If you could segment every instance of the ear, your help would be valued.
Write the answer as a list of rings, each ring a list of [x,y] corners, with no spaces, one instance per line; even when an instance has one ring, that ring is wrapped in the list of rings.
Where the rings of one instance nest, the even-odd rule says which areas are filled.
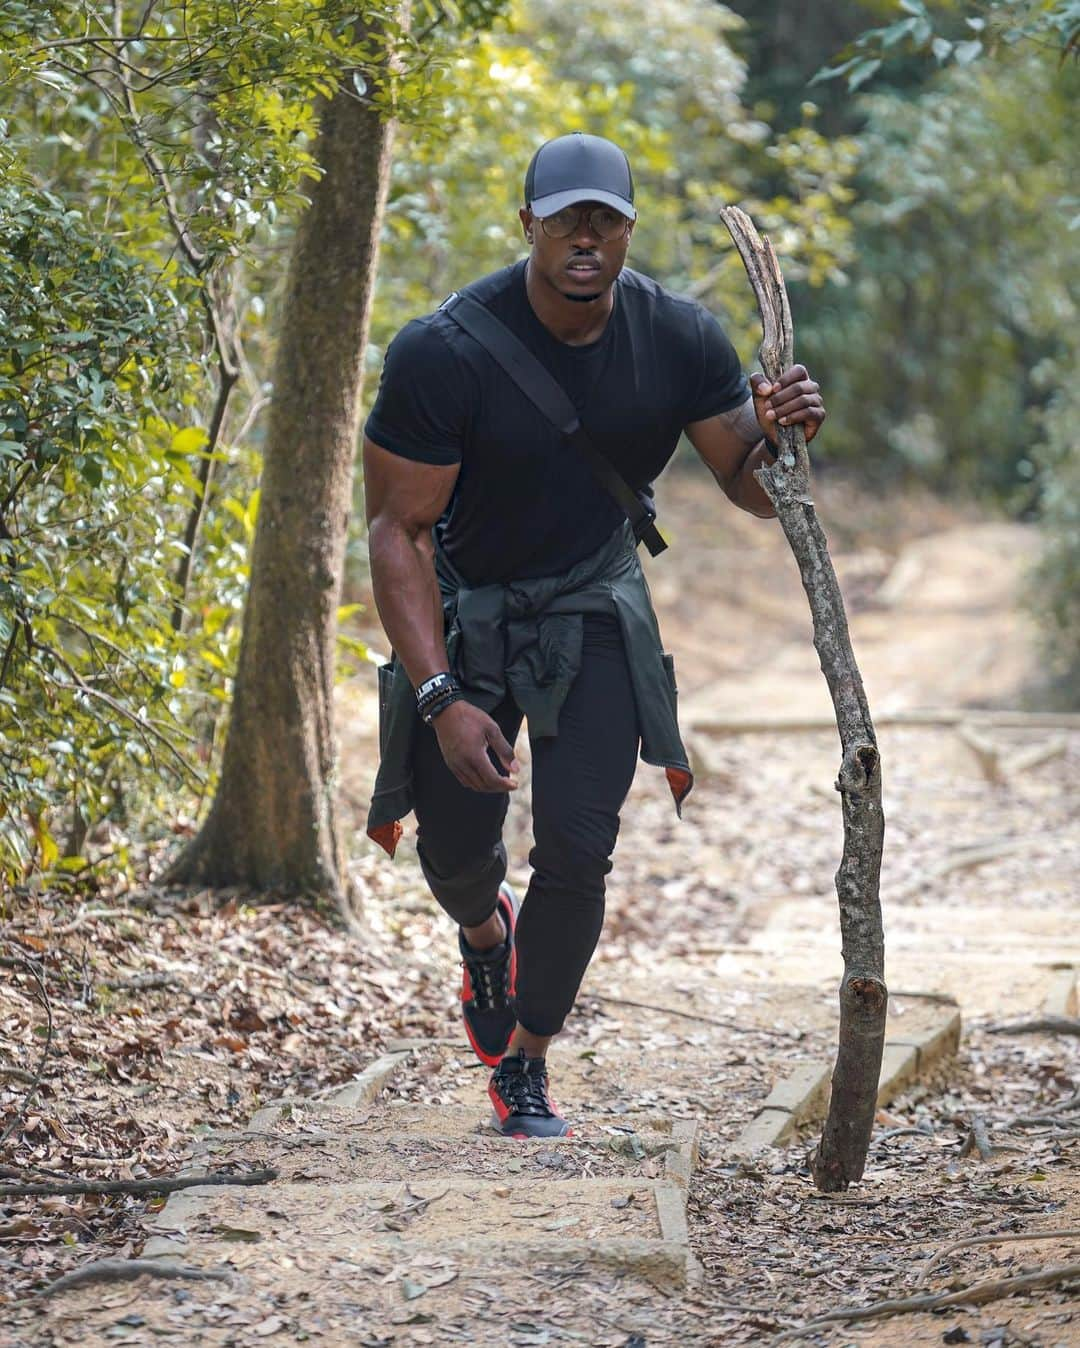
[[[530,245],[533,243],[534,225],[534,218],[530,209],[526,207],[520,209],[518,213],[522,226],[525,239]]]

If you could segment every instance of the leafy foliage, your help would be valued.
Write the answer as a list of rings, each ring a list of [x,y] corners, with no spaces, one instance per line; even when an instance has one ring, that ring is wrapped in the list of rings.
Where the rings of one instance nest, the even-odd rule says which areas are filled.
[[[920,52],[932,56],[939,66],[954,64],[963,67],[984,57],[996,57],[1004,51],[1027,43],[1058,50],[1061,61],[1080,56],[1080,0],[996,0],[962,7],[969,12],[958,13],[955,4],[933,4],[925,0],[897,0],[903,16],[886,25],[863,32],[841,56],[839,62],[819,70],[814,81],[843,78],[851,92],[865,84],[902,52]]]
[[[408,33],[392,0],[120,0],[106,11],[90,0],[0,0],[0,457],[0,881],[79,861],[83,833],[100,818],[148,806],[164,816],[180,783],[190,803],[213,781],[222,718],[227,711],[258,503],[259,440],[284,255],[310,179],[319,104],[339,83],[402,120],[368,364],[374,373],[389,335],[462,282],[520,256],[521,176],[542,139],[584,127],[623,143],[635,165],[641,214],[630,261],[676,288],[699,294],[724,318],[748,361],[758,332],[750,294],[715,207],[737,199],[771,232],[793,289],[801,353],[826,387],[832,417],[817,453],[1044,511],[1050,544],[1036,586],[1059,672],[1079,669],[1076,410],[1069,383],[1077,364],[1075,148],[1067,119],[1075,102],[1079,0],[1005,0],[976,4],[833,0],[809,13],[789,0],[755,0],[734,12],[709,0],[581,0],[415,0]],[[835,42],[854,42],[822,80],[820,116],[804,84]],[[377,86],[364,73],[379,43],[394,49],[394,76]],[[887,74],[892,93],[860,94],[839,117],[840,89],[872,89]]]
[[[359,73],[351,76],[356,95],[419,112],[438,84],[432,56],[407,37],[391,4],[346,5],[343,0],[203,1],[115,4],[107,19],[87,0],[51,0],[31,6],[0,0],[5,131],[0,284],[0,441],[0,682],[7,711],[0,741],[0,878],[13,879],[79,849],[86,826],[111,812],[163,798],[163,787],[201,784],[234,664],[257,498],[258,455],[244,446],[269,395],[256,367],[273,270],[259,271],[288,238],[288,215],[302,204],[302,182],[320,171],[310,155],[319,99],[332,95],[341,76],[363,69],[380,42],[400,47],[396,84],[369,89]],[[429,6],[432,26],[454,35],[462,12],[446,4]],[[494,6],[481,0],[469,12],[490,14]],[[183,613],[198,615],[187,633]]]
[[[0,198],[0,252],[14,264],[0,269],[0,703],[0,799],[5,803],[0,832],[10,862],[29,864],[31,843],[16,810],[21,807],[33,824],[33,841],[46,864],[59,857],[44,812],[62,798],[83,814],[99,815],[118,803],[124,777],[159,760],[175,774],[192,773],[184,754],[175,748],[180,726],[172,693],[180,659],[166,629],[170,540],[168,494],[186,457],[164,437],[144,434],[156,400],[170,395],[178,312],[157,294],[154,272],[90,226],[81,212],[18,178],[9,160]]]
[[[1063,703],[1076,706],[1080,684],[1080,438],[1076,429],[1080,423],[1080,395],[1068,371],[1051,367],[1043,372],[1052,383],[1052,391],[1042,423],[1042,437],[1032,453],[1039,483],[1043,546],[1030,586],[1031,604],[1041,623],[1049,683]]]
[[[579,128],[610,137],[625,149],[635,170],[639,216],[629,261],[669,285],[698,293],[725,316],[748,358],[759,333],[753,299],[716,208],[730,199],[743,201],[765,222],[782,252],[787,273],[816,285],[841,273],[850,256],[850,229],[845,217],[857,148],[851,139],[826,140],[809,121],[777,140],[740,102],[746,66],[730,45],[742,22],[711,0],[665,0],[649,6],[614,5],[589,0],[570,8],[553,0],[512,5],[507,21],[458,52],[439,124],[411,129],[394,164],[370,357],[375,370],[385,343],[407,317],[429,310],[454,287],[520,257],[524,245],[518,216],[524,172],[532,153],[544,140]]]
[[[894,474],[913,473],[937,486],[1009,496],[1031,479],[1030,447],[1038,429],[1031,415],[1046,400],[1039,365],[1051,360],[1062,373],[1076,363],[1075,239],[1067,147],[1069,118],[1078,80],[1072,71],[1048,80],[1048,58],[1033,50],[1006,72],[984,66],[949,71],[916,102],[881,94],[865,101],[869,119],[863,139],[864,202],[856,212],[860,257],[849,288],[830,290],[802,339],[818,363],[828,369],[836,420],[829,447]]]

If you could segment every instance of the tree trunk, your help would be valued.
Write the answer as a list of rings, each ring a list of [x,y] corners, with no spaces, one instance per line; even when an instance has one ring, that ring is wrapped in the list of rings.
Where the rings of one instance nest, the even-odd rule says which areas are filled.
[[[780,427],[781,449],[777,462],[756,474],[773,504],[797,561],[813,619],[814,641],[834,705],[843,753],[837,784],[843,800],[844,851],[836,877],[845,972],[840,990],[839,1044],[827,1121],[813,1163],[814,1182],[825,1191],[838,1191],[862,1176],[872,1131],[886,1026],[887,990],[884,979],[884,945],[879,886],[884,831],[880,755],[864,689],[851,645],[841,592],[809,491],[809,465],[802,426]],[[762,241],[749,217],[735,207],[720,212],[741,254],[758,300],[765,332],[760,352],[765,377],[772,381],[792,363],[794,342],[790,311],[778,262],[768,239]]]
[[[347,911],[349,900],[335,802],[337,745],[333,718],[335,643],[358,426],[361,384],[380,227],[389,174],[392,125],[346,81],[323,107],[315,157],[323,171],[300,223],[291,258],[274,372],[274,388],[234,696],[218,791],[203,827],[166,874],[173,883],[242,884],[335,901]]]

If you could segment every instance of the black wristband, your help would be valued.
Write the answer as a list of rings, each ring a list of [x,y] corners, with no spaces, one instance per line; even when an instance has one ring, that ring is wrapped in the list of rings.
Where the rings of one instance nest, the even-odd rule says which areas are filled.
[[[449,685],[454,685],[453,675],[446,671],[437,674],[422,682],[415,690],[416,699],[418,704],[422,703],[425,699]]]
[[[430,725],[446,708],[458,701],[463,699],[463,695],[460,689],[454,687],[445,693],[439,698],[428,704],[420,713],[425,723]]]
[[[422,713],[445,696],[458,690],[458,686],[455,680],[448,676],[445,680],[441,681],[439,685],[430,689],[417,698],[417,709]]]

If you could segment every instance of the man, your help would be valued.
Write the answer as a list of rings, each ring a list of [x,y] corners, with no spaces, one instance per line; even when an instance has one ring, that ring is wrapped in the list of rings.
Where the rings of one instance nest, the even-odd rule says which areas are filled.
[[[677,807],[693,783],[677,727],[673,668],[662,647],[628,519],[582,453],[542,414],[486,347],[454,320],[455,294],[438,312],[407,324],[388,348],[378,398],[365,427],[364,460],[373,595],[396,659],[380,673],[382,758],[368,829],[393,855],[404,813],[416,811],[418,858],[433,895],[459,926],[464,1024],[474,1051],[493,1069],[489,1090],[499,1128],[510,1137],[555,1136],[570,1131],[550,1099],[544,1054],[572,1005],[601,930],[606,876],[637,757],[666,768]],[[624,267],[636,217],[631,167],[618,146],[578,132],[541,145],[528,168],[521,219],[529,258],[473,283],[463,293],[495,315],[569,394],[593,445],[643,497],[672,454],[683,430],[734,504],[762,518],[775,513],[752,473],[772,459],[778,424],[801,423],[810,440],[826,415],[817,384],[795,365],[772,386],[758,373],[748,386],[729,340],[703,307]],[[533,825],[532,876],[522,907],[507,884],[501,831],[518,770],[513,745],[525,717],[532,750]]]

